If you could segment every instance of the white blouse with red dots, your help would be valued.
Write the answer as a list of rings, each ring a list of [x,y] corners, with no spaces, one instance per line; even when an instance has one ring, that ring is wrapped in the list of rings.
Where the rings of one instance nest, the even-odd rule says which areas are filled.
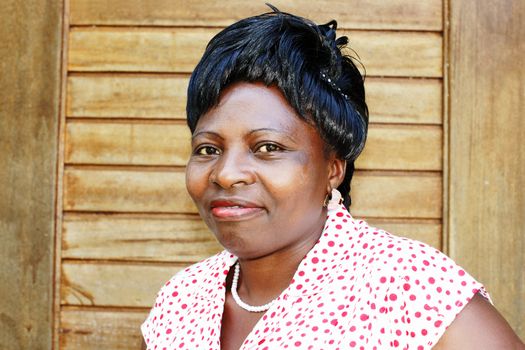
[[[319,240],[301,262],[289,287],[285,289],[254,327],[241,346],[242,350],[253,349],[429,349],[436,344],[446,329],[474,295],[478,292],[488,298],[483,286],[441,252],[420,242],[396,236],[370,226],[364,221],[354,219],[342,205],[329,212],[324,230]],[[157,296],[156,302],[141,329],[148,349],[220,349],[220,329],[225,296],[225,281],[230,269],[238,259],[230,253],[225,251],[180,271],[163,286]]]

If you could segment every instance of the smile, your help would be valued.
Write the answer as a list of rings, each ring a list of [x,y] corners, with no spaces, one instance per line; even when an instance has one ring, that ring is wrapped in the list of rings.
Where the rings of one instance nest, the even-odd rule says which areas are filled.
[[[244,220],[249,219],[262,213],[264,209],[251,203],[234,203],[230,201],[215,201],[211,203],[211,212],[214,217],[220,220],[235,221],[240,220]]]

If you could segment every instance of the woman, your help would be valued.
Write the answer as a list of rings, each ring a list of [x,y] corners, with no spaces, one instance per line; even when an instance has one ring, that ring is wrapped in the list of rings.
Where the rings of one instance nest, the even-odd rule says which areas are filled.
[[[453,349],[509,349],[523,346],[508,325],[491,305],[481,285],[441,253],[421,243],[391,235],[352,218],[347,210],[350,204],[350,186],[355,160],[363,148],[366,138],[368,115],[362,77],[351,59],[340,53],[347,41],[345,37],[336,40],[336,21],[319,26],[307,20],[275,10],[271,13],[245,19],[225,29],[212,39],[191,77],[188,92],[187,115],[192,137],[192,154],[187,166],[187,188],[202,217],[226,250],[177,274],[160,290],[154,307],[142,328],[147,349],[383,349],[388,348],[411,349],[448,348]]]

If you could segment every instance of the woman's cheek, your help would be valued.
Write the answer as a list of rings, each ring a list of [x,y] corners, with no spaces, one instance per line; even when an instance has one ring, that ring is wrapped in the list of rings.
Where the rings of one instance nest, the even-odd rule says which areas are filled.
[[[197,205],[199,204],[198,202],[206,190],[208,183],[208,178],[206,175],[206,167],[200,164],[196,164],[190,161],[187,166],[186,171],[186,187],[188,192]]]

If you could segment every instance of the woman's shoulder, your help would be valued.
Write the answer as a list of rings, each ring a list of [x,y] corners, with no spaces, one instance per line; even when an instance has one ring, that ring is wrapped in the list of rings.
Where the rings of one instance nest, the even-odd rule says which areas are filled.
[[[483,286],[450,258],[437,249],[419,241],[395,235],[384,230],[369,226],[365,221],[357,221],[353,242],[352,260],[362,261],[360,271],[365,286],[371,293],[366,298],[377,306],[377,310],[383,311],[393,327],[393,334],[401,333],[412,335],[407,344],[411,346],[424,339],[427,344],[435,344],[454,319],[477,293],[489,298]]]
[[[158,327],[162,327],[166,328],[166,319],[175,314],[185,312],[195,299],[204,296],[212,298],[219,295],[219,279],[225,279],[226,274],[229,267],[236,258],[226,250],[213,256],[189,266],[179,271],[162,286],[156,296],[155,303],[151,309],[147,318],[141,327],[144,336],[147,341],[153,339]]]

